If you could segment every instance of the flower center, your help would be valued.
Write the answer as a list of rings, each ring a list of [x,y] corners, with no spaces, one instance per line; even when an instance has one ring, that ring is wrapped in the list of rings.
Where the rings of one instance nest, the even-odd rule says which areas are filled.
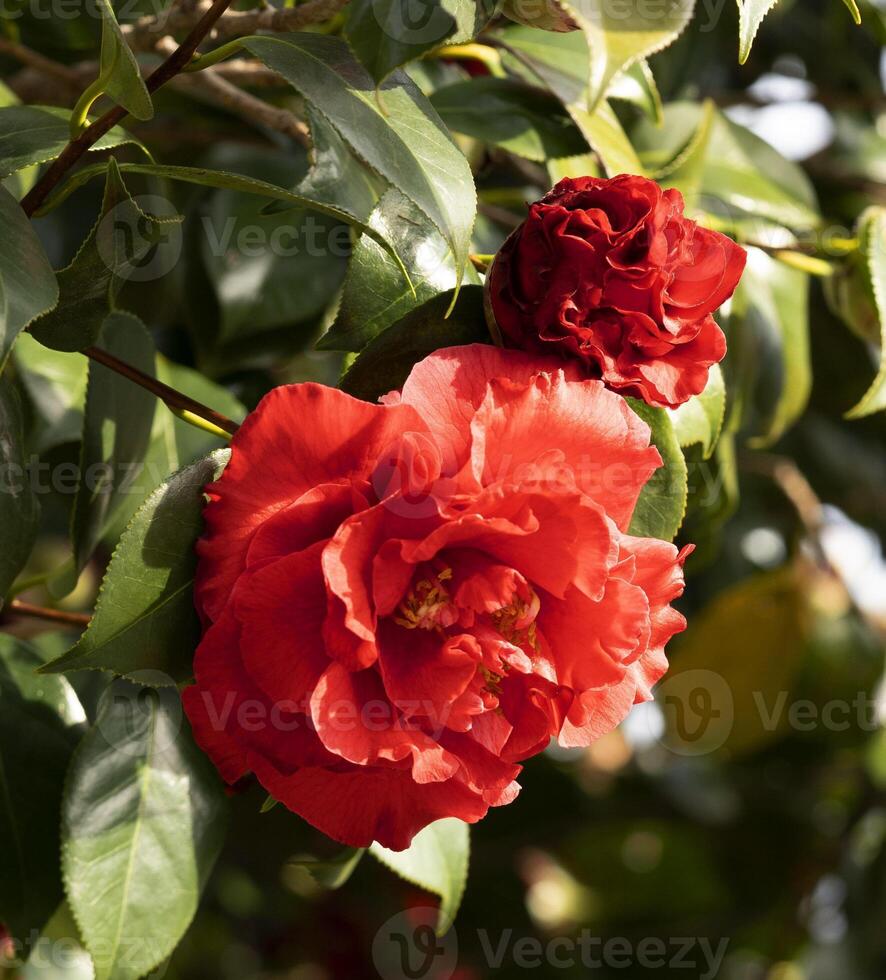
[[[524,598],[516,595],[508,605],[502,607],[490,615],[496,631],[508,641],[516,646],[528,645],[537,651],[538,646],[536,618],[540,608],[540,599],[533,589],[528,588],[528,596]]]
[[[452,568],[445,567],[430,578],[423,579],[416,583],[398,607],[399,616],[393,618],[396,623],[408,629],[441,629],[455,621],[456,615],[451,603],[450,595],[443,583],[452,578]]]

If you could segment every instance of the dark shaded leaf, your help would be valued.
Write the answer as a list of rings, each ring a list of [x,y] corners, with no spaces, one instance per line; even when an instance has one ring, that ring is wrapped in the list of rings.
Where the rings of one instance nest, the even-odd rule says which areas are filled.
[[[341,380],[341,388],[356,397],[371,401],[390,391],[401,387],[414,364],[439,348],[490,340],[484,317],[482,287],[473,285],[463,288],[451,315],[446,316],[452,301],[452,291],[440,294],[413,310],[374,339],[357,358]]]
[[[748,438],[753,446],[767,446],[777,440],[802,413],[808,400],[811,386],[811,369],[809,349],[808,275],[775,260],[758,249],[749,248],[746,270],[733,298],[729,316],[724,325],[728,343],[728,353],[723,365],[728,389],[731,393],[730,428]]]
[[[174,251],[180,244],[176,229],[182,219],[167,202],[170,211],[164,216],[145,214],[127,191],[116,163],[113,159],[109,162],[101,216],[69,266],[58,273],[60,296],[56,308],[33,323],[31,333],[41,343],[56,350],[77,351],[95,344],[105,318],[115,307],[117,294],[126,278],[156,278],[169,268],[168,257],[159,251],[162,246]],[[150,201],[162,203],[164,199],[151,196]]]
[[[471,39],[485,26],[493,12],[494,4],[481,0],[351,0],[345,31],[345,36],[361,62],[379,84],[394,70],[446,43],[462,43]]]
[[[518,155],[541,162],[549,158],[575,156],[588,151],[587,142],[556,98],[543,90],[513,80],[489,77],[480,77],[438,89],[431,97],[431,103],[451,130],[503,148]]]
[[[59,292],[56,277],[30,222],[13,196],[4,188],[0,186],[0,226],[5,231],[0,246],[0,290],[2,294],[0,301],[0,373],[2,373],[17,336],[34,318],[55,306]]]
[[[79,470],[79,480],[71,517],[71,537],[73,552],[73,567],[54,579],[50,587],[55,596],[65,595],[74,588],[79,574],[93,553],[137,476],[149,445],[156,403],[154,395],[103,365],[91,361],[89,366]],[[152,377],[155,372],[155,354],[153,342],[142,323],[130,314],[113,313],[105,320],[99,339],[99,347]]]
[[[65,772],[77,735],[75,728],[86,717],[67,679],[38,677],[35,672],[42,662],[37,652],[22,640],[0,633],[0,827],[4,854],[0,866],[0,920],[9,926],[13,936],[24,941],[32,929],[41,930],[63,897],[59,857],[59,818]]]
[[[7,378],[0,378],[0,527],[3,533],[3,542],[0,551],[0,606],[17,576],[25,565],[33,547],[39,527],[40,505],[32,485],[27,465],[20,398],[16,389]]]

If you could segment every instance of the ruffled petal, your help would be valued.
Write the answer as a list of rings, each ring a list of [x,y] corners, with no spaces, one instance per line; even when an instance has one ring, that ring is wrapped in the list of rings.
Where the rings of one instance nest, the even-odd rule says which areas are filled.
[[[406,405],[386,407],[359,401],[340,391],[319,384],[308,383],[274,388],[247,418],[232,440],[230,460],[220,479],[206,489],[210,502],[205,510],[206,531],[197,546],[200,560],[195,592],[198,608],[209,621],[218,619],[245,564],[248,547],[259,528],[278,512],[321,484],[352,482],[364,483],[385,453],[408,431],[421,432],[425,427],[413,409]]]

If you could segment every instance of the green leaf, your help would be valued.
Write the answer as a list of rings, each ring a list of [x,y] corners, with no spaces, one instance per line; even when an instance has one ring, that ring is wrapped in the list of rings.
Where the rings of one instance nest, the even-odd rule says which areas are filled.
[[[339,220],[307,210],[289,208],[278,214],[259,213],[260,201],[253,196],[226,188],[215,191],[201,209],[201,249],[203,262],[215,292],[222,316],[215,342],[220,345],[235,339],[243,340],[272,329],[315,321],[333,301],[340,287],[351,249],[350,230]],[[293,155],[246,147],[217,154],[232,170],[242,170],[280,186],[290,186],[298,175],[299,159]],[[399,279],[403,280],[402,270],[389,257]]]
[[[622,173],[643,174],[643,168],[613,109],[607,102],[601,102],[592,114],[577,103],[570,108],[570,113],[589,144],[598,155],[608,176],[614,176]]]
[[[328,205],[327,213],[364,230],[366,221],[387,186],[387,182],[363,164],[334,128],[309,104],[305,104],[305,116],[310,126],[313,166],[294,192],[302,197],[301,203],[311,206]],[[273,213],[290,209],[294,202],[282,199],[265,206],[264,213]]]
[[[480,77],[456,83],[437,90],[431,97],[431,103],[449,129],[505,149],[517,155],[539,162],[552,158],[579,155],[587,150],[587,143],[557,99],[550,93],[515,80],[489,77]]]
[[[40,506],[31,482],[27,465],[28,461],[25,449],[21,405],[18,393],[8,378],[2,377],[0,381],[0,526],[3,530],[3,542],[0,551],[0,608],[15,579],[26,564],[37,536],[40,520]]]
[[[507,69],[531,82],[539,80],[567,107],[580,103],[587,109],[586,96],[589,58],[587,42],[581,32],[563,33],[547,32],[524,26],[509,25],[497,34],[504,49],[503,63]]]
[[[690,487],[686,514],[681,529],[681,537],[695,545],[695,550],[689,560],[693,569],[708,564],[718,557],[722,527],[732,517],[739,503],[739,489],[734,434],[726,430],[721,435],[710,458],[704,460],[700,446],[691,445],[685,453]]]
[[[715,448],[724,422],[726,402],[726,391],[723,375],[719,364],[714,364],[710,369],[706,386],[703,391],[675,409],[668,410],[676,436],[681,447],[697,444],[701,444],[703,459],[709,459]]]
[[[627,102],[639,108],[657,127],[663,124],[663,103],[655,79],[647,61],[641,59],[633,64],[613,81],[608,93],[608,98]]]
[[[65,772],[77,735],[75,727],[86,719],[82,708],[67,679],[38,677],[34,672],[43,660],[25,641],[0,633],[0,830],[5,858],[0,863],[0,920],[8,925],[14,937],[24,941],[32,929],[41,929],[63,897],[59,862],[59,818]]]
[[[581,156],[549,160],[546,169],[552,186],[565,177],[574,178],[588,176],[601,177],[602,173],[598,163],[598,158],[589,153]]]
[[[688,484],[686,463],[670,417],[666,409],[653,407],[635,398],[626,398],[633,412],[650,426],[652,443],[658,450],[662,458],[662,466],[655,471],[641,492],[630,524],[629,533],[636,536],[657,538],[672,542],[680,527],[686,510],[688,490]]]
[[[82,432],[83,414],[88,376],[88,361],[84,356],[50,350],[39,343],[26,332],[19,336],[14,349],[13,360],[18,376],[37,416],[38,428],[34,438],[34,449],[41,453],[61,444],[80,441]]]
[[[80,942],[76,925],[67,902],[63,900],[34,943],[29,941],[30,955],[20,971],[18,980],[94,980],[94,970],[91,958]],[[64,952],[62,956],[46,957],[47,946]]]
[[[377,233],[365,223],[377,199],[373,182],[368,179],[365,167],[358,175],[353,157],[345,159],[339,157],[331,141],[325,137],[326,141],[315,149],[320,161],[294,192],[267,182],[234,173],[209,169],[149,164],[120,164],[117,171],[171,179],[200,186],[234,190],[269,198],[280,206],[264,210],[266,214],[297,207],[306,207],[334,217],[376,237]],[[62,191],[53,200],[53,207],[101,171],[97,168],[83,168],[67,181]],[[342,188],[339,181],[349,181],[353,186]]]
[[[457,281],[456,264],[451,251],[439,232],[420,210],[393,188],[381,199],[369,223],[391,244],[406,266],[414,289],[410,288],[399,266],[376,240],[363,235],[354,247],[347,273],[337,316],[333,325],[317,344],[320,350],[341,350],[359,352],[375,337],[413,309],[440,293],[454,288]],[[476,281],[476,274],[469,268],[468,279]]]
[[[192,655],[200,639],[200,626],[193,604],[193,586],[196,563],[195,542],[202,530],[203,488],[219,476],[228,458],[228,450],[220,450],[174,474],[148,497],[124,532],[108,566],[92,621],[75,646],[42,669],[45,674],[84,669],[103,669],[153,685],[175,684],[192,676]]]
[[[50,590],[54,596],[65,595],[75,587],[79,574],[91,556],[130,488],[148,449],[156,404],[154,395],[108,368],[92,360],[89,367],[79,468],[80,476],[71,516],[71,539],[73,551],[73,567],[50,582]],[[105,320],[98,342],[102,349],[152,377],[155,371],[153,342],[140,320],[127,313],[113,313]]]
[[[843,0],[844,4],[851,15],[856,25],[861,25],[861,13],[856,1],[857,0]]]
[[[698,125],[692,137],[679,154],[663,169],[656,175],[656,179],[664,188],[677,188],[682,194],[688,211],[697,207],[704,187],[710,141],[717,117],[716,108],[712,100],[705,100]]]
[[[149,265],[158,259],[158,249],[165,243],[172,249],[176,245],[170,233],[183,219],[178,215],[157,216],[145,214],[125,188],[117,163],[112,158],[108,164],[106,184],[100,217],[70,264],[58,273],[60,296],[56,307],[33,323],[31,333],[41,343],[56,350],[78,351],[95,344],[105,318],[115,307],[117,294],[126,279],[132,277],[142,278],[147,269],[150,278],[154,278]]]
[[[588,109],[587,85],[589,57],[587,42],[581,32],[555,33],[518,26],[509,26],[499,34],[507,52],[505,63],[509,69],[532,82],[541,82],[566,108],[579,130],[600,159],[609,177],[623,173],[643,174],[644,169],[616,114],[608,103],[602,100],[593,112]]]
[[[51,160],[58,156],[69,142],[70,136],[68,123],[70,111],[53,107],[22,105],[13,105],[0,108],[0,178],[4,178],[25,168]],[[91,147],[91,151],[107,150],[124,144],[131,144],[143,149],[147,156],[151,156],[138,140],[119,127],[114,127]]]
[[[116,517],[106,535],[106,539],[117,542],[130,521],[151,493],[178,470],[227,445],[228,441],[184,421],[162,406],[157,406],[149,446],[144,459],[144,465],[136,480],[120,503]],[[246,416],[246,409],[230,392],[195,371],[167,360],[161,355],[157,355],[157,377],[163,383],[238,422]]]
[[[745,64],[749,56],[754,39],[764,18],[779,0],[737,0],[739,15],[739,64]]]
[[[693,158],[693,183],[696,165],[703,167],[699,191],[705,209],[727,219],[750,215],[793,228],[806,229],[817,226],[820,220],[814,188],[803,170],[745,128],[730,120],[720,112],[698,103],[676,102],[665,106],[663,127],[657,127],[642,119],[632,130],[632,141],[648,173],[656,179],[678,180],[679,168]],[[709,132],[704,133],[707,112],[713,112]],[[703,146],[703,164],[699,163],[694,152]]]
[[[375,81],[380,84],[396,69],[445,43],[462,43],[475,37],[488,21],[492,13],[491,4],[476,0],[351,0],[344,32],[352,49]]]
[[[2,372],[18,334],[36,317],[52,308],[58,300],[58,284],[46,254],[29,221],[16,200],[5,188],[0,187],[0,222],[4,235],[0,251],[0,289],[3,293],[0,308],[0,374]]]
[[[166,958],[184,934],[196,910],[201,891],[222,844],[224,833],[225,797],[216,772],[192,740],[176,691],[156,692],[118,681],[104,695],[95,727],[85,736],[73,759],[66,786],[62,818],[62,863],[67,896],[81,935],[95,963],[95,980],[138,980]]]
[[[102,32],[100,62],[100,76],[103,80],[103,92],[116,103],[126,109],[129,114],[142,121],[151,119],[154,114],[153,104],[141,75],[138,63],[121,30],[110,0],[95,0],[102,22]]]
[[[762,22],[767,15],[777,4],[778,0],[737,0],[739,13],[739,64],[745,64],[750,54],[751,49]],[[858,26],[861,22],[861,16],[856,0],[842,0]]]
[[[676,0],[666,5],[655,4],[651,6],[643,0],[629,0],[614,7],[610,0],[571,0],[563,4],[566,10],[572,13],[585,35],[590,53],[590,69],[588,87],[588,107],[592,111],[607,94],[612,84],[620,74],[637,62],[667,47],[677,39],[691,19],[695,0]]]
[[[357,156],[416,205],[434,223],[452,249],[460,277],[467,263],[476,206],[476,195],[469,165],[426,98],[404,72],[396,72],[380,87],[380,101],[374,93],[374,82],[340,39],[316,34],[292,34],[246,39],[243,46],[294,86],[324,117]]]
[[[489,341],[483,310],[483,291],[481,286],[469,285],[462,289],[452,313],[446,317],[452,302],[452,291],[441,293],[410,312],[370,342],[342,378],[341,388],[356,397],[371,401],[390,391],[401,387],[414,364],[441,347]]]
[[[343,886],[350,878],[367,850],[358,848],[348,848],[334,858],[323,860],[304,858],[296,860],[290,863],[306,870],[317,884],[325,889],[334,890]]]
[[[765,447],[775,442],[802,413],[807,403],[811,386],[811,370],[809,346],[808,275],[775,260],[758,249],[749,248],[747,266],[732,301],[729,317],[724,325],[728,343],[728,353],[723,365],[728,389],[731,395],[730,428],[745,435],[754,447]]]
[[[847,413],[846,417],[854,419],[866,416],[886,408],[886,208],[873,207],[866,210],[859,220],[857,230],[859,249],[865,272],[865,287],[873,298],[873,303],[879,323],[881,339],[879,369],[873,382],[856,406]]]
[[[469,825],[456,818],[445,818],[427,826],[415,836],[409,848],[396,853],[373,842],[369,852],[382,863],[407,881],[441,897],[437,931],[439,935],[446,933],[456,917],[466,884],[470,852]]]

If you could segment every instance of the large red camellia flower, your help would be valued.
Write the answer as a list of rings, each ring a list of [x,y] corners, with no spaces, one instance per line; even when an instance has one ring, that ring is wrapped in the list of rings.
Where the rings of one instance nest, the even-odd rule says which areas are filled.
[[[530,207],[527,219],[509,238],[496,256],[487,282],[493,316],[506,344],[527,350],[558,354],[581,361],[590,377],[601,378],[609,387],[661,407],[675,407],[704,389],[710,366],[724,358],[726,339],[711,314],[732,294],[744,269],[746,252],[725,235],[702,228],[683,215],[683,198],[677,190],[662,191],[656,182],[639,176],[623,175],[608,180],[588,177],[562,180],[541,200]]]
[[[647,427],[619,397],[560,362],[478,345],[437,351],[415,367],[401,391],[373,405],[318,384],[275,388],[248,418],[233,440],[231,459],[221,478],[208,489],[205,535],[200,542],[196,599],[207,628],[195,658],[195,681],[183,697],[197,739],[230,784],[251,771],[270,794],[330,836],[350,845],[381,844],[402,850],[425,824],[451,815],[472,823],[517,794],[518,762],[539,752],[555,737],[565,746],[584,746],[619,723],[665,671],[664,644],[686,624],[668,604],[682,591],[682,557],[670,543],[626,534],[639,491],[661,461]]]

